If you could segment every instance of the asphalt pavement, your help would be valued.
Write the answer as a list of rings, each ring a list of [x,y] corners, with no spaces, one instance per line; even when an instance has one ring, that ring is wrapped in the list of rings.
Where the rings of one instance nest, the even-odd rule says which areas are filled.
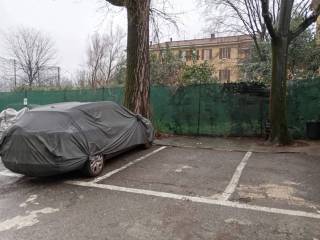
[[[257,152],[247,149],[232,151],[185,147],[155,146],[147,150],[137,149],[107,161],[105,170],[98,179],[86,179],[78,172],[47,178],[30,178],[9,172],[0,163],[0,240],[68,239],[72,240],[91,239],[107,240],[112,239],[208,239],[212,240],[251,239],[301,239],[320,240],[320,160],[318,156],[304,153],[291,153]]]

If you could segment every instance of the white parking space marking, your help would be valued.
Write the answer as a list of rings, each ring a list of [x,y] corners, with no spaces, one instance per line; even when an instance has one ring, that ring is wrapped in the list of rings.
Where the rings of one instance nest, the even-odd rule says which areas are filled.
[[[247,152],[237,167],[235,172],[231,180],[225,190],[219,198],[221,200],[228,200],[234,192],[239,182],[242,172],[246,165],[249,159],[252,154],[252,152]]]
[[[109,172],[104,175],[100,177],[96,178],[92,181],[90,182],[96,183],[103,180],[108,178],[117,173],[145,159],[167,148],[167,146],[163,146],[143,156],[128,163],[120,168],[114,170]]]
[[[4,171],[0,171],[0,175],[2,176],[11,177],[18,177],[18,178],[23,176],[23,175],[11,172],[12,171],[6,170],[2,170]]]
[[[130,193],[151,196],[179,200],[184,200],[192,202],[219,206],[250,210],[261,212],[269,213],[286,215],[299,217],[303,217],[315,219],[320,219],[320,214],[308,212],[293,210],[282,209],[266,207],[252,205],[235,202],[230,201],[226,200],[217,200],[211,199],[204,197],[196,197],[184,195],[175,194],[171,193],[140,189],[123,187],[111,185],[101,184],[91,182],[75,181],[66,181],[65,183],[78,186],[96,188],[114,191]]]
[[[38,195],[34,194],[32,195],[30,195],[27,200],[19,205],[19,207],[25,208],[26,207],[30,204],[40,205],[38,204],[40,203],[36,202],[36,201],[38,197]]]
[[[40,223],[39,222],[38,218],[40,214],[47,214],[54,213],[59,211],[59,209],[56,209],[48,207],[38,210],[31,211],[29,212],[25,212],[28,214],[23,216],[20,215],[10,219],[8,219],[2,222],[0,222],[0,232],[6,231],[12,229],[23,229],[23,228],[32,226],[38,223]]]

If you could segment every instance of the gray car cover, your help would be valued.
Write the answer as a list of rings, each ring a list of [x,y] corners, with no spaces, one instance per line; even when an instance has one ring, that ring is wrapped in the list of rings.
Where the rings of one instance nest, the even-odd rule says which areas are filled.
[[[113,102],[82,103],[76,102],[69,102],[39,107],[32,110],[23,115],[12,127],[5,131],[0,141],[0,155],[5,166],[9,169],[15,172],[31,176],[47,176],[75,170],[82,167],[90,156],[101,154],[108,156],[112,156],[120,152],[135,146],[153,141],[154,131],[150,121],[142,117],[131,112],[125,108]]]

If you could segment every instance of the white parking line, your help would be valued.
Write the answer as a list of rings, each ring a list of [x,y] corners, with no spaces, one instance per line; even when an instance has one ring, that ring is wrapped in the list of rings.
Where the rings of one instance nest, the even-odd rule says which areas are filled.
[[[221,200],[228,200],[234,192],[239,182],[242,172],[248,161],[248,160],[252,154],[252,152],[247,152],[237,167],[235,172],[231,180],[225,190],[219,198]]]
[[[0,175],[2,176],[11,177],[22,177],[23,175],[11,172],[12,171],[6,170],[2,170],[4,171],[0,171]]]
[[[104,175],[100,177],[96,178],[92,181],[90,182],[96,183],[103,180],[108,178],[117,173],[131,166],[132,165],[137,163],[149,157],[154,154],[159,152],[167,148],[167,146],[163,146],[143,156],[128,163],[120,168],[114,170],[109,172]]]
[[[118,186],[102,184],[95,183],[91,182],[75,181],[66,181],[65,183],[73,185],[86,187],[90,187],[109,190],[114,191],[122,192],[152,196],[170,199],[181,200],[186,200],[192,202],[212,205],[228,207],[240,209],[243,209],[269,213],[287,215],[291,216],[311,218],[316,219],[320,219],[320,214],[308,212],[294,210],[282,209],[266,207],[252,205],[239,203],[226,200],[217,200],[211,199],[204,197],[195,197],[164,192],[160,192],[156,191],[140,189],[122,187]]]

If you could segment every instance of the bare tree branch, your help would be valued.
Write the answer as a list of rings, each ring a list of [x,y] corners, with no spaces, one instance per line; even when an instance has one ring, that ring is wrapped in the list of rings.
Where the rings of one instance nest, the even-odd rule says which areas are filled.
[[[111,79],[117,64],[122,58],[124,50],[123,40],[125,35],[120,28],[117,28],[115,34],[111,24],[109,33],[103,34],[97,34],[93,35],[90,41],[89,46],[87,52],[88,81],[90,82],[91,87],[95,88],[99,86],[105,86],[109,83]]]
[[[50,65],[55,58],[55,51],[53,47],[53,43],[51,39],[47,37],[40,32],[36,30],[27,28],[21,28],[16,31],[11,32],[6,38],[6,42],[7,44],[10,57],[16,59],[18,67],[23,71],[26,76],[24,79],[28,86],[32,86],[36,81],[40,86],[41,80],[39,77],[40,71]]]
[[[272,38],[276,38],[277,36],[275,30],[273,26],[271,15],[269,11],[269,0],[261,0],[262,14],[263,17],[267,28],[269,33]]]
[[[291,41],[301,34],[303,32],[312,24],[316,21],[320,14],[320,12],[313,14],[305,19],[298,27],[298,28],[291,32],[290,33],[290,41]]]

